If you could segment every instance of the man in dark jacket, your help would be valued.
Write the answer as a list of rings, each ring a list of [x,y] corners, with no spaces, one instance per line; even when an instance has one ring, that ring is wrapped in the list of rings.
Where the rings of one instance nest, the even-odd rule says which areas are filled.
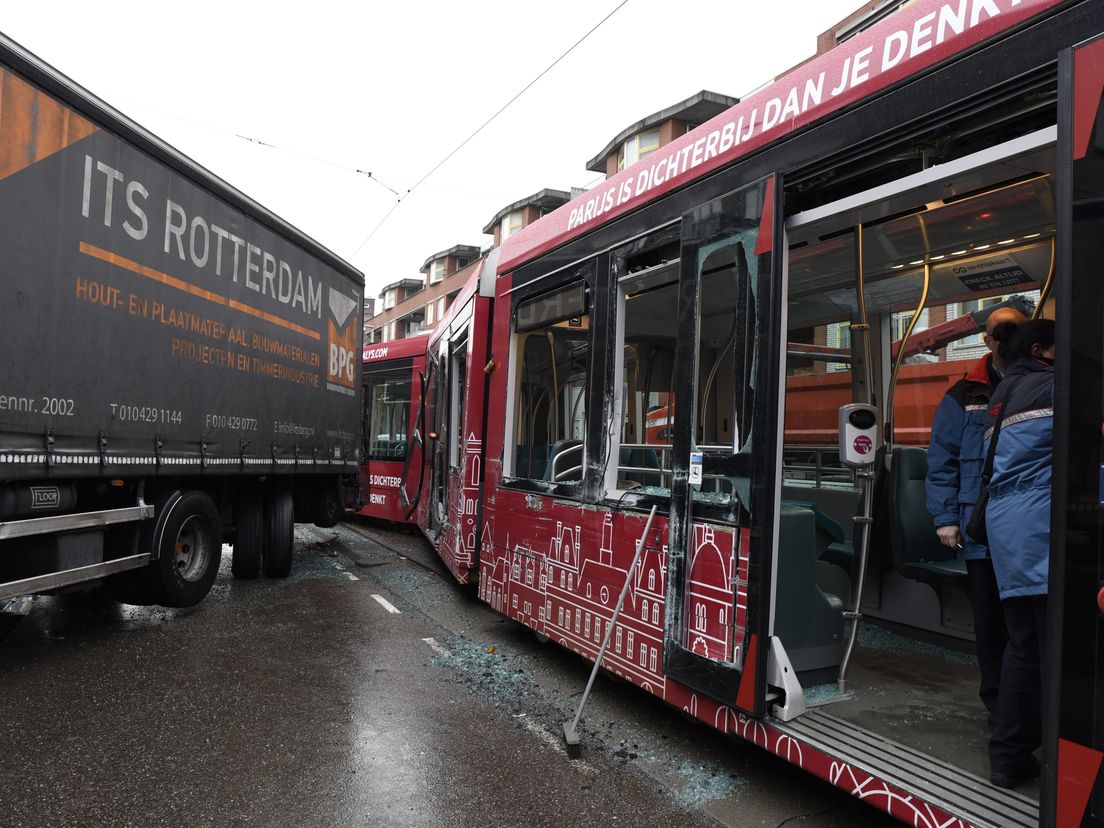
[[[934,520],[940,540],[944,545],[964,553],[974,620],[976,647],[981,677],[979,696],[989,712],[989,724],[995,727],[1002,659],[1007,640],[1004,617],[991,559],[987,548],[971,540],[965,532],[980,490],[980,479],[985,457],[983,447],[989,401],[1006,368],[998,353],[999,342],[993,337],[994,328],[1003,322],[1023,323],[1026,317],[1015,308],[1003,307],[992,312],[986,320],[984,342],[990,353],[973,366],[966,376],[947,391],[938,407],[931,429],[926,486],[927,507]]]

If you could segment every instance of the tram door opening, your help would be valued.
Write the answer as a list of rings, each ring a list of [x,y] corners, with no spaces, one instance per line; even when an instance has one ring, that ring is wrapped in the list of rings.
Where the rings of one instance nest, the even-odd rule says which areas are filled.
[[[766,651],[757,643],[767,603],[760,588],[769,571],[771,504],[764,497],[773,464],[766,430],[770,422],[767,375],[771,283],[773,278],[774,179],[770,177],[697,208],[683,217],[679,307],[680,339],[676,355],[675,405],[665,665],[668,674],[696,689],[750,713],[763,704],[757,677]]]
[[[427,523],[429,535],[436,537],[444,523],[444,513],[447,482],[447,422],[449,379],[449,366],[446,342],[431,347],[429,358],[429,380],[427,384],[426,418],[427,428],[426,438],[428,489],[428,512]]]
[[[975,616],[965,540],[945,545],[935,527],[963,524],[985,462],[982,440],[966,438],[985,429],[991,385],[1002,381],[1002,363],[993,363],[991,323],[1054,315],[1057,307],[1050,293],[1056,259],[1055,128],[1045,127],[880,184],[861,177],[834,201],[818,203],[816,191],[794,188],[787,201],[786,242],[788,246],[780,520],[772,632],[784,647],[808,697],[811,686],[830,700],[823,713],[916,753],[919,762],[949,765],[984,778],[989,773],[987,713],[977,660],[957,660],[955,650],[999,650],[1004,646],[995,636],[985,643],[986,603]],[[840,455],[840,405],[873,402],[884,424],[884,445],[879,452],[871,524],[867,524],[862,482]],[[858,604],[862,617],[858,643],[847,666],[846,694],[836,683],[851,622],[843,613]],[[863,531],[870,532],[864,580],[859,576]],[[925,654],[926,641],[940,641],[947,649]],[[920,698],[919,687],[938,688]]]

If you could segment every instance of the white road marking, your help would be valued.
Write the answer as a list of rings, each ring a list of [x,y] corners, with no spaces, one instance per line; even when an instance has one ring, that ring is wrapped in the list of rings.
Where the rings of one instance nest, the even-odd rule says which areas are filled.
[[[377,594],[373,594],[370,596],[386,610],[390,613],[395,614],[400,614],[400,610],[398,609],[384,598]]]
[[[346,570],[342,564],[335,558],[330,560],[334,567],[350,581],[358,581],[359,578]]]
[[[550,748],[555,752],[566,757],[566,750],[563,738],[554,735],[541,725],[527,718],[515,716],[525,728],[535,735]],[[574,760],[569,764],[581,773],[593,774],[597,773],[597,769],[581,760]]]
[[[446,648],[441,645],[432,637],[428,637],[421,640],[428,645],[434,652],[443,657],[451,657],[452,653]]]

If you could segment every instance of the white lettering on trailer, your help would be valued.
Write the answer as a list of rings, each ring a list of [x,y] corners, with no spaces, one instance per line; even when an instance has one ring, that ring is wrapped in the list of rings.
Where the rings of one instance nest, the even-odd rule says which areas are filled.
[[[138,180],[133,180],[128,183],[126,191],[127,203],[131,211],[140,222],[140,229],[134,227],[129,220],[124,221],[123,228],[131,238],[140,241],[146,238],[148,231],[148,221],[145,211],[135,202],[135,195],[140,195],[143,200],[148,198],[149,192]]]
[[[184,207],[170,198],[165,198],[162,253],[189,263],[199,270],[207,270],[213,261],[214,276],[224,277],[224,249],[227,242],[233,246],[232,267],[228,275],[235,284],[243,282],[247,288],[310,316],[322,319],[323,283],[258,245],[219,226],[200,213],[189,217]],[[102,198],[104,227],[115,227],[114,207],[116,184],[124,185],[128,215],[122,222],[122,228],[134,241],[144,241],[149,235],[150,223],[146,205],[151,193],[141,181],[127,178],[121,171],[86,154],[83,175],[81,215],[89,219]],[[96,173],[103,174],[102,184]],[[212,235],[214,252],[211,257]]]

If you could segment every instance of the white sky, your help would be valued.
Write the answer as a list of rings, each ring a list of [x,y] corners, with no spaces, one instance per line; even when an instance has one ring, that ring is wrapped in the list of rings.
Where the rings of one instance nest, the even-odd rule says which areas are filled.
[[[504,206],[545,188],[593,187],[600,179],[585,164],[626,126],[705,89],[741,97],[815,52],[815,37],[859,6],[862,0],[681,0],[630,0],[396,208],[366,244],[361,244],[397,202],[391,188],[402,194],[620,3],[616,0],[561,0],[543,5],[503,0],[431,0],[359,4],[349,0],[302,2],[62,2],[5,4],[0,31],[365,272],[368,296],[396,279],[415,275],[427,257],[454,244],[487,245],[482,228]],[[370,171],[378,182],[356,171]]]

